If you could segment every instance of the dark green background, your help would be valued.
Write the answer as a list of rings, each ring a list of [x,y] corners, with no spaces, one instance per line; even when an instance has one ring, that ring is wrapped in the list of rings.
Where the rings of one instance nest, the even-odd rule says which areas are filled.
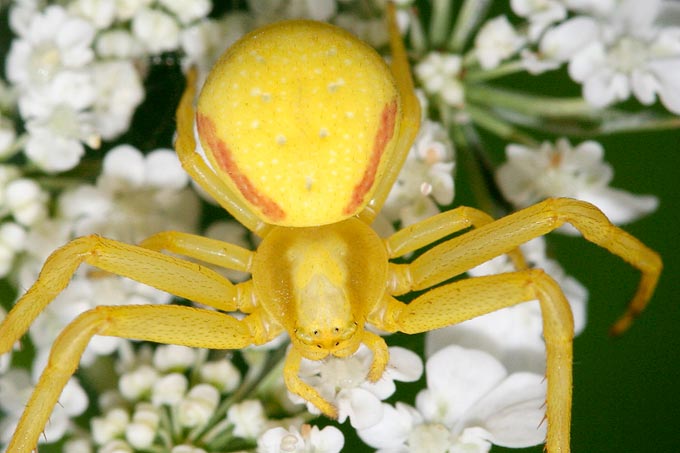
[[[624,228],[663,255],[665,267],[658,288],[647,310],[624,336],[614,339],[607,337],[607,328],[615,320],[634,291],[638,274],[625,263],[581,239],[555,237],[557,257],[565,268],[590,290],[587,329],[575,342],[573,448],[574,452],[663,452],[680,451],[680,392],[678,385],[680,374],[680,313],[678,276],[680,272],[679,184],[680,156],[680,131],[671,131],[662,133],[614,136],[604,140],[607,160],[615,167],[614,185],[638,193],[650,193],[660,197],[660,206],[657,212]]]

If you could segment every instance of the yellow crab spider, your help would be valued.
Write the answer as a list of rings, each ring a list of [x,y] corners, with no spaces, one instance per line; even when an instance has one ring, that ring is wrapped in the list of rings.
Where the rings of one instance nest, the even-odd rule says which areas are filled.
[[[547,450],[553,453],[569,451],[573,328],[570,308],[558,284],[540,269],[526,269],[517,246],[569,222],[589,240],[628,261],[643,273],[638,291],[614,329],[620,333],[646,305],[656,285],[662,266],[659,256],[636,239],[612,224],[595,206],[571,199],[550,199],[495,221],[475,208],[462,207],[434,216],[381,240],[369,226],[380,209],[402,165],[419,126],[420,114],[404,49],[390,13],[391,69],[372,48],[335,26],[311,21],[287,21],[261,28],[245,36],[222,56],[207,78],[194,113],[195,77],[191,76],[178,110],[177,152],[185,170],[235,218],[263,239],[255,252],[201,236],[169,231],[157,234],[134,246],[93,235],[73,240],[49,256],[38,279],[0,324],[0,353],[8,352],[48,303],[64,288],[79,265],[84,262],[111,273],[128,277],[213,309],[178,306],[100,306],[84,313],[67,326],[54,343],[48,363],[26,407],[7,451],[25,453],[32,451],[66,382],[77,368],[81,354],[94,334],[213,349],[236,349],[267,342],[285,331],[293,344],[283,366],[286,386],[333,418],[337,409],[297,376],[301,359],[321,360],[329,356],[350,357],[363,342],[375,355],[367,378],[379,380],[389,359],[385,340],[365,329],[366,323],[389,332],[417,333],[433,330],[529,300],[540,300],[547,351]],[[515,259],[516,272],[442,283],[491,258],[507,252]],[[215,265],[252,273],[252,279],[236,285],[203,265],[161,253],[162,249]],[[434,246],[406,265],[390,261],[469,227],[473,229]],[[195,151],[194,120],[209,164]],[[407,305],[393,297],[413,291],[424,291]],[[223,312],[245,312],[242,321]]]

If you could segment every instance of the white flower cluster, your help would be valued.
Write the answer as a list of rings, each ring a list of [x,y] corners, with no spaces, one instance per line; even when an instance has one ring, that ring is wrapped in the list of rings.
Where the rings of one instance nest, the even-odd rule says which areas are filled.
[[[544,416],[545,388],[543,375],[525,372],[508,373],[501,363],[488,353],[451,345],[430,356],[426,364],[427,387],[416,396],[416,408],[399,402],[395,406],[383,404],[384,415],[381,422],[357,432],[363,441],[382,452],[418,452],[487,453],[493,444],[518,448],[539,444],[545,439],[545,424],[540,423]]]
[[[32,165],[49,174],[71,170],[79,163],[85,152],[85,147],[98,148],[102,140],[113,140],[128,128],[132,115],[144,96],[142,82],[148,58],[160,52],[178,50],[180,36],[208,14],[213,5],[207,0],[192,2],[168,0],[156,1],[74,0],[56,5],[44,5],[39,1],[14,2],[10,9],[10,26],[16,37],[12,40],[6,62],[6,75],[10,85],[0,82],[0,160],[7,161],[22,151]],[[50,229],[40,226],[47,217],[50,195],[39,178],[24,176],[33,168],[0,162],[0,276],[6,276],[16,262],[15,258],[33,239],[32,229]],[[22,122],[24,132],[20,133],[12,118],[16,110]],[[162,173],[165,167],[161,158],[157,171]],[[184,176],[174,183],[184,184]],[[153,224],[166,222],[162,217]],[[89,200],[89,206],[94,206],[95,200]],[[108,208],[101,207],[100,216]],[[82,203],[77,198],[72,203]],[[117,229],[120,225],[107,228]]]
[[[538,2],[527,0],[512,0],[512,7],[517,14],[527,18],[531,25],[530,37],[538,42],[538,53],[526,52],[524,56],[528,69],[533,72],[554,68],[567,61],[570,77],[583,85],[583,96],[593,106],[604,107],[620,101],[625,101],[632,95],[644,105],[651,105],[659,98],[662,104],[673,113],[680,114],[680,46],[680,23],[665,23],[665,17],[672,17],[679,7],[676,2],[660,0],[647,1],[623,0],[597,1],[569,0]]]
[[[54,216],[48,217],[43,200],[28,202],[40,193],[34,181],[26,178],[13,179],[4,192],[21,183],[22,193],[26,200],[24,210],[26,219],[33,219],[10,245],[22,252],[19,260],[13,267],[13,276],[20,288],[28,287],[35,280],[44,260],[55,249],[76,236],[95,232],[134,243],[153,233],[169,227],[184,231],[196,231],[199,209],[197,195],[187,187],[188,177],[181,169],[174,153],[169,150],[157,150],[145,156],[130,146],[124,145],[110,151],[104,159],[102,172],[95,185],[82,184],[63,192],[55,201],[57,208]],[[97,272],[83,266],[73,278],[68,287],[44,310],[31,327],[29,333],[36,350],[36,358],[33,365],[35,378],[42,371],[55,338],[80,313],[97,305],[112,305],[166,303],[171,299],[168,294],[133,281]],[[47,431],[44,439],[56,442],[70,427],[69,418],[79,415],[87,405],[87,396],[81,391],[74,403],[68,398],[75,393],[65,392],[51,419],[52,429]],[[4,431],[3,442],[7,440],[23,408],[34,381],[12,374],[3,377],[1,388],[11,382],[21,382],[23,391],[13,393],[21,402],[14,405],[8,397],[1,409],[9,414]],[[83,364],[90,364],[97,356],[110,354],[121,345],[122,340],[112,337],[94,337],[83,358]],[[0,228],[10,233],[14,223],[4,222]],[[23,215],[15,213],[14,219],[24,219]],[[20,196],[12,197],[10,192],[9,197],[16,203]]]
[[[231,397],[243,382],[241,374],[227,357],[208,359],[207,351],[168,345],[159,346],[153,350],[145,346],[135,352],[127,341],[123,350],[123,358],[115,367],[119,373],[118,388],[103,395],[98,402],[103,414],[92,419],[91,426],[93,443],[97,453],[128,452],[162,449],[174,453],[204,453],[208,451],[223,451],[223,443],[239,439],[242,445],[256,446],[259,452],[302,451],[340,452],[344,441],[342,433],[336,427],[327,427],[322,430],[304,423],[300,417],[277,419],[269,418],[261,401],[256,399],[235,400]],[[90,440],[76,437],[65,444],[64,452],[76,453],[90,449]]]
[[[476,64],[484,71],[473,74],[472,80],[491,76],[482,72],[497,69],[504,62],[511,71],[523,68],[534,74],[558,68],[567,62],[570,78],[583,85],[583,96],[588,103],[599,108],[629,99],[631,95],[644,105],[653,105],[658,98],[669,111],[680,115],[680,78],[676,76],[680,71],[680,25],[677,21],[678,3],[668,0],[656,0],[649,2],[630,0],[549,0],[545,1],[525,0],[512,0],[510,3],[515,14],[527,22],[515,28],[506,15],[485,21],[475,36],[473,49],[469,55],[437,50],[426,54],[415,67],[415,73],[428,94],[435,95],[450,106],[461,108],[464,104],[468,70],[476,71]],[[519,61],[507,61],[518,54]]]
[[[41,223],[47,216],[47,207],[48,193],[41,188],[37,182],[29,178],[22,177],[20,169],[14,165],[6,165],[0,164],[0,215],[9,219],[0,224],[0,276],[4,277],[8,275],[15,260],[15,256],[25,248],[26,244],[27,230]]]
[[[188,178],[181,168],[175,154],[169,150],[156,150],[145,156],[127,144],[111,150],[105,157],[102,172],[95,185],[79,185],[62,193],[56,200],[58,208],[55,216],[44,220],[28,232],[24,249],[16,274],[20,287],[28,287],[36,279],[44,261],[52,251],[74,237],[96,233],[131,243],[135,243],[156,232],[170,228],[191,232],[196,230],[199,211],[198,198],[187,186]],[[30,331],[32,341],[39,348],[39,355],[47,354],[58,333],[80,313],[97,305],[115,305],[149,303],[166,303],[171,299],[168,294],[133,281],[95,272],[83,265],[66,288],[37,318]],[[84,358],[86,364],[98,354],[110,354],[121,341],[111,337],[97,337],[92,340]]]
[[[179,49],[182,31],[208,14],[213,5],[207,0],[189,2],[173,0],[117,2],[113,0],[74,0],[64,5],[51,5],[39,11],[39,2],[22,2],[14,4],[10,12],[10,24],[17,37],[13,40],[7,60],[7,77],[17,92],[19,110],[28,134],[24,150],[27,157],[46,172],[61,172],[74,168],[85,153],[85,145],[97,149],[102,140],[112,140],[128,128],[134,110],[143,99],[142,72],[149,56]]]
[[[0,421],[0,443],[5,444],[9,442],[33,389],[33,385],[37,380],[42,367],[34,365],[32,376],[27,370],[18,368],[9,370],[4,374],[0,376],[0,409],[4,414]],[[88,398],[77,378],[73,377],[67,383],[59,399],[59,403],[55,407],[50,416],[50,422],[45,428],[44,437],[48,439],[59,439],[75,427],[72,419],[82,414],[87,409]]]
[[[91,421],[92,437],[98,452],[146,450],[159,443],[171,452],[183,442],[168,446],[182,432],[199,431],[211,420],[223,394],[232,393],[241,383],[241,375],[229,360],[205,360],[205,354],[193,349],[177,346],[160,346],[153,351],[144,347],[137,354],[132,351],[131,344],[125,342],[126,358],[117,365],[120,373],[117,390],[102,395],[99,402],[103,415]],[[173,418],[171,424],[163,418],[166,407]],[[186,371],[194,367],[192,376],[187,377]]]
[[[604,152],[602,145],[594,141],[586,141],[573,148],[567,139],[561,138],[554,144],[546,142],[536,149],[516,144],[508,145],[506,151],[507,161],[497,169],[497,181],[504,196],[517,208],[523,208],[549,197],[569,197],[587,201],[597,206],[616,224],[628,223],[654,211],[658,205],[658,199],[650,195],[634,195],[622,190],[609,187],[613,177],[613,168],[603,160]],[[574,231],[570,228],[561,231]]]
[[[453,177],[455,166],[455,154],[452,142],[441,124],[424,118],[420,130],[407,157],[403,168],[390,192],[381,212],[390,222],[400,221],[402,228],[441,212],[439,206],[446,206],[452,203],[454,196],[454,182]]]
[[[420,358],[413,352],[403,348],[395,347],[389,348],[390,356],[386,371],[375,384],[366,379],[374,356],[366,346],[361,345],[358,351],[350,357],[342,359],[331,357],[323,361],[311,361],[304,358],[299,374],[302,379],[317,390],[322,397],[336,406],[339,412],[338,421],[342,423],[349,418],[351,425],[358,430],[375,425],[382,419],[381,401],[392,395],[396,389],[394,380],[409,382],[417,380],[422,373],[422,363]],[[321,413],[312,403],[306,402],[309,411],[316,414]],[[289,394],[293,402],[306,403],[298,395]]]
[[[453,54],[444,54],[440,52],[434,51],[425,56],[414,68],[415,75],[422,84],[424,89],[427,94],[439,97],[447,104],[453,106],[462,106],[464,99],[464,88],[461,80],[462,70],[462,60],[460,56]]]

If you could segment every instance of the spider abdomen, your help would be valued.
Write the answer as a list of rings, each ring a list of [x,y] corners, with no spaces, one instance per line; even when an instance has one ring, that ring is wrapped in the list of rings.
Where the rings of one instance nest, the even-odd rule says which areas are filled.
[[[389,68],[375,51],[352,35],[332,25],[309,21],[287,21],[262,28],[233,45],[220,59],[206,81],[199,98],[196,119],[201,142],[213,167],[246,203],[268,223],[286,226],[307,226],[327,224],[340,221],[358,213],[370,199],[375,184],[384,172],[387,159],[394,149],[401,119],[400,98]]]

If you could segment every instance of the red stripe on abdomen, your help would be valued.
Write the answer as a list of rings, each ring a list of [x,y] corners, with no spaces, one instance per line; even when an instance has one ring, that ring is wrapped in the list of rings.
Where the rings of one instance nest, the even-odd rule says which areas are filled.
[[[285,211],[273,200],[257,190],[253,184],[249,179],[238,167],[232,156],[231,152],[227,146],[217,135],[215,126],[211,119],[204,115],[197,113],[196,118],[199,135],[205,139],[217,163],[221,169],[227,173],[246,200],[259,209],[266,218],[273,221],[282,221],[286,216]]]
[[[343,213],[347,215],[354,213],[359,206],[363,203],[366,193],[370,190],[374,183],[376,174],[384,151],[394,133],[395,123],[398,107],[396,99],[385,105],[381,115],[381,119],[379,127],[375,137],[371,156],[360,182],[354,188],[350,201],[344,208]]]

